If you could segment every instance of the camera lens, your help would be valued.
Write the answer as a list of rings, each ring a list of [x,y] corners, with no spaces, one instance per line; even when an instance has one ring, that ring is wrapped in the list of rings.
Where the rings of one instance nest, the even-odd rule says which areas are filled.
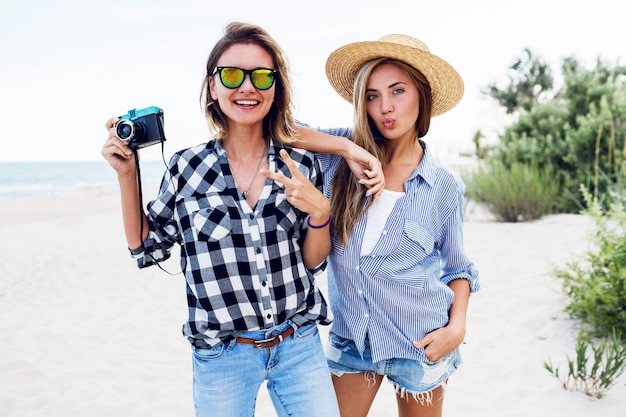
[[[131,139],[134,135],[134,131],[135,131],[133,122],[128,120],[121,120],[117,125],[116,129],[116,133],[119,138],[123,140],[127,140]]]

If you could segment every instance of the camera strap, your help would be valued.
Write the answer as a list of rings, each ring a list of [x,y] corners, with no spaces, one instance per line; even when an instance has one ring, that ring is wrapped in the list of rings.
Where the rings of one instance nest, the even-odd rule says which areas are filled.
[[[139,209],[140,213],[140,241],[143,242],[144,222],[144,218],[146,215],[143,209],[143,195],[141,175],[140,164],[139,159],[138,150],[133,150],[136,168],[137,175],[138,189]],[[155,263],[161,270],[172,276],[180,274],[184,271],[181,271],[176,273],[172,273],[168,271],[160,265],[159,261],[155,258],[150,253],[146,253]],[[161,141],[162,153],[162,157],[165,164],[167,167],[167,163],[165,163],[164,154],[164,145]]]

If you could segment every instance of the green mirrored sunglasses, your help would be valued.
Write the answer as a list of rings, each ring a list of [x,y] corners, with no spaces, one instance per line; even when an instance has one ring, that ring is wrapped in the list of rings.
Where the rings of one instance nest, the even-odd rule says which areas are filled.
[[[249,75],[252,85],[259,90],[267,90],[273,86],[277,69],[259,68],[248,70],[235,67],[216,67],[212,75],[219,73],[221,83],[226,87],[232,89],[240,87],[243,83],[246,75]]]

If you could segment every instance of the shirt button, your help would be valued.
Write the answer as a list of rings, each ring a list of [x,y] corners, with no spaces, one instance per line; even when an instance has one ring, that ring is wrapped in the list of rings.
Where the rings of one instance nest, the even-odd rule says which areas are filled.
[[[376,258],[376,255],[371,255],[371,258]]]
[[[267,282],[265,281],[264,282],[263,280],[262,285],[264,288],[267,284]]]
[[[251,219],[249,220],[254,220],[254,215],[252,214],[250,214],[249,218]]]
[[[359,270],[359,266],[357,265],[355,268],[355,270]]]
[[[267,314],[266,318],[267,316],[267,319],[269,319],[273,316],[271,314]]]
[[[261,248],[257,247],[256,249],[256,253],[259,254],[261,253]]]
[[[387,234],[387,230],[383,230],[382,233],[383,235]]]
[[[364,316],[365,318],[369,318],[369,314],[367,313],[365,313]]]
[[[361,295],[363,294],[363,290],[358,290],[358,294]]]

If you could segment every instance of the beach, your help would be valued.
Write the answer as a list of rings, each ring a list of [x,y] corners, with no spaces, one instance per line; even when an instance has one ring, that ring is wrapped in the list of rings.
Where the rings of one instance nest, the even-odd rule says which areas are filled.
[[[185,288],[176,252],[163,266],[173,276],[155,267],[139,270],[129,256],[122,227],[118,194],[93,190],[69,195],[0,200],[0,261],[0,417],[59,417],[194,416],[191,392],[191,354],[189,344],[180,332],[186,316]],[[573,356],[578,324],[562,311],[567,302],[560,282],[550,274],[553,267],[575,259],[589,248],[589,234],[594,224],[583,215],[554,215],[529,223],[496,223],[480,208],[468,206],[465,227],[466,251],[481,273],[482,289],[470,299],[466,342],[461,348],[464,364],[450,379],[443,413],[446,417],[499,417],[506,416],[561,417],[582,416],[624,417],[626,413],[626,378],[622,377],[603,399],[592,399],[583,393],[564,390],[560,382],[543,368],[544,361],[550,360],[567,374],[566,356]],[[396,400],[391,385],[383,384],[369,416],[396,416]],[[276,416],[264,386],[259,393],[256,416]],[[329,330],[320,326],[323,341]],[[326,288],[323,278],[319,286]]]

